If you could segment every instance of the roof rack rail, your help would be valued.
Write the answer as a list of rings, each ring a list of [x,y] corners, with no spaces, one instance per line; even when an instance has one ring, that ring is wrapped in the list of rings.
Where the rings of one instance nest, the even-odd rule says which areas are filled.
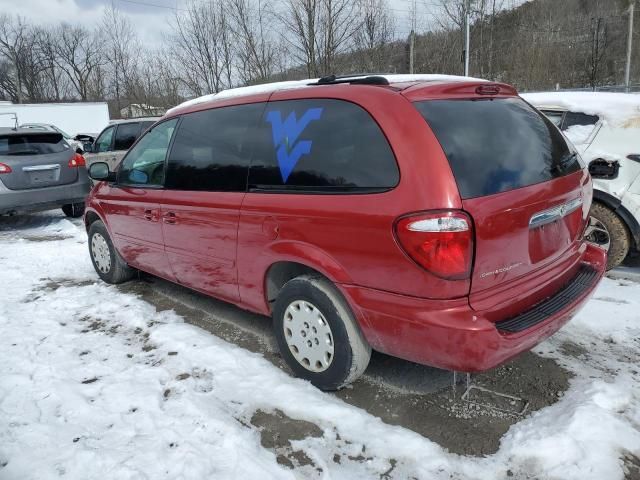
[[[350,75],[343,75],[341,76],[331,75],[320,78],[317,82],[309,84],[312,85],[324,85],[346,83],[353,84],[376,85],[389,85],[389,81],[383,76],[374,74],[354,74]]]

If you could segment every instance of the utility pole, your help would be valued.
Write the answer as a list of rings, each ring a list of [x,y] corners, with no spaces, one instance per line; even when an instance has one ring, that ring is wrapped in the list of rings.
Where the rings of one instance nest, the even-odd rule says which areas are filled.
[[[464,75],[467,76],[469,75],[469,65],[470,43],[470,0],[465,0],[464,7],[464,46]]]
[[[416,0],[412,0],[411,17],[411,29],[409,43],[409,73],[412,74],[414,73],[414,66],[415,44],[415,40],[416,18],[417,14],[416,7]]]
[[[627,42],[627,56],[626,60],[625,81],[625,86],[626,92],[630,92],[630,84],[631,62],[632,53],[633,35],[633,31],[634,13],[636,0],[632,0],[630,4],[629,11],[628,37]]]

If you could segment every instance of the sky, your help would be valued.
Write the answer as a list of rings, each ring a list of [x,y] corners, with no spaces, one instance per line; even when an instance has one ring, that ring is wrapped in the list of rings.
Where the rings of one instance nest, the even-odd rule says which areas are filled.
[[[119,9],[127,14],[138,32],[140,38],[145,45],[152,47],[161,45],[163,33],[168,32],[168,23],[178,10],[185,7],[189,0],[0,0],[0,13],[18,14],[33,22],[43,24],[65,21],[72,23],[81,23],[88,27],[98,26],[104,8],[113,2]],[[396,29],[399,36],[403,37],[408,34],[410,27],[409,19],[412,0],[389,0],[389,6],[396,19]],[[433,20],[439,0],[416,0],[419,25]],[[283,0],[273,0],[277,2]]]

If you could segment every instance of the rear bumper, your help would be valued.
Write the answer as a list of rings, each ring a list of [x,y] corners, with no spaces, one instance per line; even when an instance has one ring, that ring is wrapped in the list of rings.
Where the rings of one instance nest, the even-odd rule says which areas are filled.
[[[444,369],[471,372],[484,371],[499,365],[519,354],[530,349],[553,334],[569,321],[589,299],[605,272],[607,254],[600,248],[585,243],[586,248],[575,268],[576,273],[581,269],[588,269],[596,272],[586,288],[574,289],[578,293],[531,326],[516,333],[497,328],[500,323],[489,320],[495,318],[495,311],[478,311],[471,308],[466,298],[453,300],[431,300],[405,296],[349,285],[341,285],[342,289],[359,315],[365,336],[374,349],[403,359]],[[557,293],[558,299],[566,289],[573,287],[570,283],[551,296],[551,301]],[[542,304],[529,306],[532,311]],[[534,287],[536,281],[535,277],[530,280]]]
[[[30,189],[28,190],[11,190],[5,187],[0,178],[0,214],[39,211],[59,207],[65,204],[84,202],[90,190],[89,180],[85,170],[81,168],[77,182],[64,185]]]

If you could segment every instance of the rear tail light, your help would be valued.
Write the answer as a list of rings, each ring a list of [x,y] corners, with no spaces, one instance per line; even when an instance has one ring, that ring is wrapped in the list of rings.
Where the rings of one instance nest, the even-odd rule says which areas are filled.
[[[81,154],[75,152],[74,157],[73,157],[69,160],[68,165],[70,168],[74,168],[83,166],[87,166],[84,158]]]
[[[398,241],[406,253],[419,265],[428,271],[441,278],[452,280],[466,279],[470,277],[472,264],[473,250],[473,231],[470,218],[463,211],[446,211],[428,212],[402,217],[396,222],[395,230]]]
[[[11,167],[5,164],[1,163],[0,164],[0,174],[4,174],[11,173],[12,171]]]

